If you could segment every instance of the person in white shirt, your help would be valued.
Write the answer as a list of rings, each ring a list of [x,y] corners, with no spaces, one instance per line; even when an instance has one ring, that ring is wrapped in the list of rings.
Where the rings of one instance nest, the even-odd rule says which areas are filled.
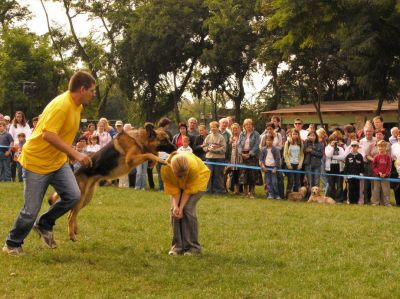
[[[106,126],[107,124],[103,121],[99,121],[97,125],[97,131],[93,134],[97,137],[98,135],[100,148],[102,148],[107,144],[112,141],[112,137],[111,136],[106,130]]]
[[[304,142],[308,137],[308,131],[303,129],[303,122],[300,118],[296,118],[294,121],[294,127],[298,132],[299,130],[301,140]]]
[[[87,147],[86,148],[86,152],[89,154],[93,154],[101,149],[100,145],[98,144],[98,140],[99,140],[98,136],[94,135],[89,138]]]

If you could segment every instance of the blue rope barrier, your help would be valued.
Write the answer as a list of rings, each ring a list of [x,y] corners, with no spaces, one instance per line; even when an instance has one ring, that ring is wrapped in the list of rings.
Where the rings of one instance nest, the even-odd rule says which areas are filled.
[[[13,147],[9,146],[0,145],[0,148],[11,148]]]
[[[289,173],[293,173],[316,174],[330,176],[336,176],[343,177],[349,179],[360,179],[376,181],[386,181],[399,183],[400,179],[392,178],[387,178],[371,177],[356,175],[335,174],[315,172],[309,172],[298,170],[281,169],[277,169],[278,172]],[[223,163],[207,161],[204,161],[205,164],[212,165],[226,166],[230,166],[238,168],[244,168],[258,170],[262,170],[261,167],[257,166],[244,165],[227,163]],[[267,168],[268,170],[272,170],[274,168],[268,167]]]

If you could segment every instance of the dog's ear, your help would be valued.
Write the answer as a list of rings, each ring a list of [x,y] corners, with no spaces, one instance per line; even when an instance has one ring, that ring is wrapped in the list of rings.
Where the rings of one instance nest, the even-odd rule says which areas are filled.
[[[148,122],[146,123],[145,123],[144,127],[147,133],[148,137],[149,140],[153,140],[156,139],[157,135],[154,129],[154,124],[153,124],[149,122]]]

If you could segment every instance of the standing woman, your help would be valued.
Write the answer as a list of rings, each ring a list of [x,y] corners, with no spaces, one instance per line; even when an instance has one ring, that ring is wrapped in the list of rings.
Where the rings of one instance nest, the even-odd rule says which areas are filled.
[[[240,153],[244,165],[253,166],[259,166],[260,144],[260,136],[258,132],[254,130],[253,123],[252,119],[245,119],[243,125],[244,131],[240,134],[239,138],[238,147],[239,155]],[[260,170],[242,168],[240,171],[239,183],[244,185],[244,195],[246,195],[250,198],[254,198],[255,190],[255,185],[263,185],[262,175]]]
[[[178,125],[179,134],[174,135],[172,142],[177,148],[183,146],[183,138],[184,136],[188,136],[190,141],[190,147],[193,148],[194,140],[194,138],[193,137],[188,135],[188,129],[186,123],[182,122],[181,121]]]
[[[173,232],[172,246],[168,254],[174,256],[180,254],[189,255],[197,255],[201,253],[201,247],[198,238],[198,228],[196,210],[196,205],[206,189],[210,175],[210,171],[200,158],[191,153],[185,152],[172,154],[169,159],[170,165],[163,166],[161,170],[161,175],[164,183],[165,193],[170,194],[171,204],[171,221]]]
[[[231,152],[230,163],[233,164],[241,164],[242,162],[241,155],[239,154],[238,147],[240,132],[240,126],[238,123],[234,123],[233,125],[232,123],[231,130],[232,134],[229,141],[231,146]],[[239,179],[240,169],[236,167],[232,167],[231,178],[231,184],[233,185],[233,189],[235,194],[239,194]]]
[[[290,132],[290,134],[285,144],[284,149],[284,159],[288,170],[301,170],[302,168],[304,157],[303,146],[299,131],[293,128]],[[288,175],[287,193],[294,191],[295,193],[299,190],[301,182],[300,181],[300,173],[289,172]]]
[[[107,123],[104,121],[100,120],[97,125],[97,131],[93,134],[97,137],[98,135],[100,148],[102,148],[108,143],[112,141],[112,137],[111,136],[106,130]]]
[[[21,132],[25,134],[25,138],[27,141],[30,137],[32,132],[30,127],[26,121],[25,114],[21,111],[17,111],[13,119],[9,128],[9,133],[13,138],[13,139],[16,143],[18,140],[18,136]],[[12,181],[15,181],[16,177],[16,162],[12,157],[11,162],[11,169]]]

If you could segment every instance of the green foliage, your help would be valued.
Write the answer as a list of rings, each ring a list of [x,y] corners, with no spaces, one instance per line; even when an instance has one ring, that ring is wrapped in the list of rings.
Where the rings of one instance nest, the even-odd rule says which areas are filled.
[[[44,107],[57,93],[58,83],[61,77],[59,66],[53,59],[53,54],[46,37],[39,37],[23,28],[5,29],[1,35],[0,52],[0,110],[11,115],[17,110],[22,110],[26,112],[28,118],[38,115]],[[23,93],[23,85],[25,81],[35,82],[38,90],[32,94]]]
[[[97,191],[93,200],[79,215],[80,229],[77,242],[68,241],[66,215],[58,220],[54,229],[59,248],[52,250],[45,248],[37,236],[31,231],[24,245],[26,256],[12,257],[0,253],[0,293],[2,297],[16,298],[166,298],[394,298],[400,293],[398,281],[400,264],[398,209],[382,207],[310,204],[268,200],[263,199],[262,188],[258,188],[258,199],[251,200],[230,196],[204,196],[198,203],[199,234],[204,255],[197,257],[172,257],[167,255],[171,241],[171,231],[169,219],[170,204],[167,196],[161,193],[101,186]],[[5,238],[23,204],[22,195],[23,189],[22,184],[2,183],[2,207],[0,211],[0,235]],[[44,203],[42,213],[49,206]]]
[[[17,0],[1,0],[0,3],[0,29],[4,29],[2,28],[12,25],[17,21],[20,21],[24,19],[28,19],[30,17],[30,13],[26,6],[19,4]]]
[[[181,98],[190,78],[191,74],[204,46],[205,33],[203,27],[203,22],[207,15],[207,11],[202,1],[187,0],[183,1],[146,1],[137,5],[135,11],[132,11],[129,25],[124,31],[124,39],[121,44],[120,49],[121,65],[120,74],[123,78],[122,87],[131,98],[138,100],[144,117],[148,120],[155,120],[166,113],[174,109]]]

